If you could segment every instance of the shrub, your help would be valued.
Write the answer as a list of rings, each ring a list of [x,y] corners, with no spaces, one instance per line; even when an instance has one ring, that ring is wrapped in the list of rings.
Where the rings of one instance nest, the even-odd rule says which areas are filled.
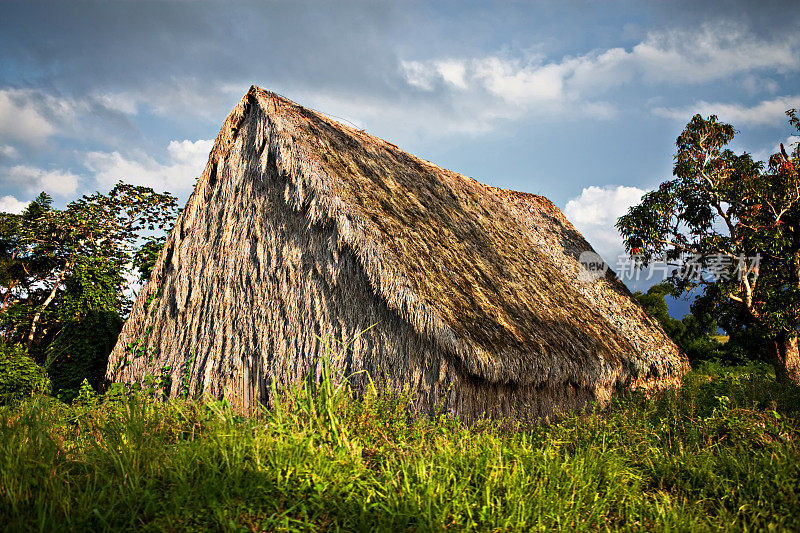
[[[0,404],[5,405],[34,395],[49,393],[51,386],[50,381],[45,370],[29,357],[23,347],[19,345],[8,345],[0,342]]]

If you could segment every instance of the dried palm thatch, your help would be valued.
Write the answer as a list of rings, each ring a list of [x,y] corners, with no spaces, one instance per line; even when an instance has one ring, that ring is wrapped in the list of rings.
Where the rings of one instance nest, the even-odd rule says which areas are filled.
[[[257,402],[269,402],[272,381],[284,386],[319,370],[320,336],[353,340],[337,364],[348,373],[364,370],[380,385],[414,391],[417,410],[429,411],[439,404],[468,420],[483,416],[533,418],[607,399],[618,388],[673,386],[688,367],[687,360],[612,274],[589,283],[579,280],[578,254],[592,249],[552,203],[541,197],[493,188],[403,152],[395,146],[254,86],[226,119],[203,172],[121,334],[109,362],[107,378],[131,383],[149,375],[170,377],[170,393],[225,397],[245,413]]]

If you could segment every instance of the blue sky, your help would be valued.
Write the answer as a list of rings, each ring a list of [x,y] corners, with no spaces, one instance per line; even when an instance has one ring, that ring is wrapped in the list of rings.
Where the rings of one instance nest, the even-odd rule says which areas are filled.
[[[344,119],[419,156],[493,185],[544,194],[560,207],[612,266],[622,249],[612,223],[626,208],[671,174],[675,138],[693,113],[716,114],[742,131],[734,147],[764,158],[791,134],[783,111],[800,105],[800,8],[797,2],[310,2],[3,2],[0,24],[0,210],[17,210],[44,189],[61,205],[81,194],[107,190],[119,179],[173,192],[185,201],[227,113],[253,83],[284,95],[301,104]]]

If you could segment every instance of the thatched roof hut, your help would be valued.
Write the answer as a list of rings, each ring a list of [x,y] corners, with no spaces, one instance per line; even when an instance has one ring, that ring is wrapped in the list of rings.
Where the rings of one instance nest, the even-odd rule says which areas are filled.
[[[147,375],[171,377],[170,394],[223,396],[243,411],[268,400],[272,379],[282,386],[317,370],[322,348],[317,336],[353,341],[338,363],[349,373],[366,370],[377,384],[414,392],[417,409],[428,412],[438,404],[468,420],[483,416],[540,417],[608,398],[617,389],[673,385],[688,368],[687,360],[612,273],[590,282],[581,281],[578,255],[591,247],[553,204],[543,197],[494,188],[407,154],[391,144],[254,86],[227,117],[196,187],[170,235],[148,283],[143,288],[111,356],[106,377],[131,383]]]

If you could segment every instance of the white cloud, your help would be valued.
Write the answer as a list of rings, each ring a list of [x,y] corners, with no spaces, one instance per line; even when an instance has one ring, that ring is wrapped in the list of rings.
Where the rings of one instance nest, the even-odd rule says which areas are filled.
[[[797,149],[798,151],[798,144],[800,144],[800,136],[796,135],[788,136],[783,144],[785,149],[790,156],[790,158]]]
[[[29,202],[26,202],[18,200],[14,197],[9,195],[7,196],[0,197],[0,212],[7,213],[19,214],[28,206]]]
[[[168,82],[151,83],[141,89],[112,92],[96,92],[92,94],[91,99],[107,108],[128,115],[135,115],[143,111],[164,117],[173,117],[183,114],[220,123],[251,86],[247,83],[209,83],[191,79],[181,79]]]
[[[436,69],[417,61],[401,61],[400,67],[406,80],[409,85],[425,90],[432,90],[435,77],[438,73]]]
[[[555,64],[541,65],[539,57],[524,59],[506,59],[494,56],[467,60],[461,59],[449,59],[426,62],[411,61],[401,63],[402,72],[408,84],[427,91],[433,91],[439,84],[446,89],[453,88],[488,93],[508,103],[521,106],[543,101],[552,101],[563,97],[565,67]]]
[[[459,89],[466,89],[467,85],[465,80],[466,68],[463,63],[456,61],[442,61],[437,64],[437,71],[443,80],[453,86]]]
[[[97,118],[94,113],[99,105],[108,106],[93,97],[78,98],[56,96],[40,89],[18,89],[6,88],[0,90],[0,144],[10,141],[19,142],[39,147],[56,134],[73,137],[84,138],[89,135],[108,137],[107,131],[98,134],[89,127]]]
[[[138,111],[138,100],[125,93],[112,93],[96,92],[91,95],[91,99],[108,109],[120,112],[129,115],[136,115]]]
[[[563,96],[564,86],[565,69],[563,65],[554,64],[521,66],[520,62],[504,60],[496,57],[489,57],[473,62],[474,78],[478,80],[492,93],[510,102],[524,104],[540,101],[557,100]]]
[[[179,141],[173,140],[168,144],[167,151],[171,159],[177,164],[186,164],[194,167],[198,167],[197,176],[203,169],[207,161],[214,142],[213,140],[205,140],[191,141],[187,140]]]
[[[720,120],[730,123],[735,126],[779,125],[787,120],[785,113],[787,109],[800,107],[800,95],[794,96],[785,96],[763,101],[753,106],[716,102],[710,103],[703,100],[689,106],[673,108],[658,107],[651,110],[655,115],[684,122],[688,121],[694,114],[700,114],[705,117],[713,114],[718,116]]]
[[[16,148],[10,145],[0,145],[0,160],[7,159],[11,159],[18,158],[19,154]]]
[[[3,172],[3,184],[20,188],[27,193],[34,195],[43,191],[49,194],[64,197],[70,197],[76,193],[78,185],[78,176],[67,171],[51,170],[51,171],[24,165],[17,165]]]
[[[635,46],[629,54],[648,80],[656,82],[671,82],[700,83],[721,79],[739,73],[762,69],[773,69],[778,71],[795,70],[800,66],[798,51],[800,40],[797,34],[767,42],[747,32],[742,26],[730,23],[704,24],[700,31],[693,33],[681,30],[649,34],[645,40]]]
[[[639,203],[646,191],[635,187],[607,185],[602,187],[592,186],[583,189],[579,196],[568,201],[564,210],[565,215],[613,269],[617,258],[625,252],[621,237],[615,227],[616,222],[619,217],[627,213],[628,208]]]
[[[747,73],[769,69],[779,72],[800,69],[800,38],[794,36],[767,42],[745,31],[743,27],[727,23],[705,24],[698,30],[675,30],[649,33],[644,40],[628,50],[617,48],[593,52],[572,58],[565,58],[557,65],[564,70],[567,91],[585,96],[635,81],[662,84],[692,84],[705,83]],[[767,89],[775,86],[765,79],[759,83]],[[751,73],[749,84],[755,86],[757,79]]]
[[[166,148],[165,162],[159,162],[150,155],[140,152],[129,155],[124,155],[116,151],[108,153],[104,152],[91,152],[86,155],[85,164],[92,172],[99,188],[110,188],[120,180],[139,185],[149,186],[158,191],[168,191],[178,194],[190,192],[197,178],[204,168],[213,144],[213,140],[183,141],[173,140]]]
[[[774,94],[778,91],[779,85],[776,81],[770,78],[753,75],[748,75],[742,79],[741,83],[743,88],[750,94],[755,95],[766,93]]]
[[[55,127],[44,115],[31,92],[11,89],[0,90],[0,141],[14,140],[32,144],[41,144],[51,135],[55,132]]]
[[[696,30],[675,30],[649,33],[643,40],[630,49],[612,48],[549,61],[539,54],[523,54],[519,56],[496,55],[468,58],[436,58],[425,61],[401,61],[400,72],[408,85],[429,93],[441,103],[451,95],[459,101],[459,112],[464,115],[487,116],[496,119],[516,119],[533,116],[540,118],[583,116],[608,119],[616,114],[615,108],[603,98],[603,94],[616,87],[633,83],[680,85],[706,83],[731,77],[749,75],[749,85],[770,91],[775,89],[775,83],[767,78],[756,78],[755,74],[767,69],[780,73],[800,69],[800,35],[767,41],[745,31],[743,27],[725,23],[705,25]],[[747,119],[758,120],[762,110],[756,109]],[[776,105],[784,105],[776,99]]]

